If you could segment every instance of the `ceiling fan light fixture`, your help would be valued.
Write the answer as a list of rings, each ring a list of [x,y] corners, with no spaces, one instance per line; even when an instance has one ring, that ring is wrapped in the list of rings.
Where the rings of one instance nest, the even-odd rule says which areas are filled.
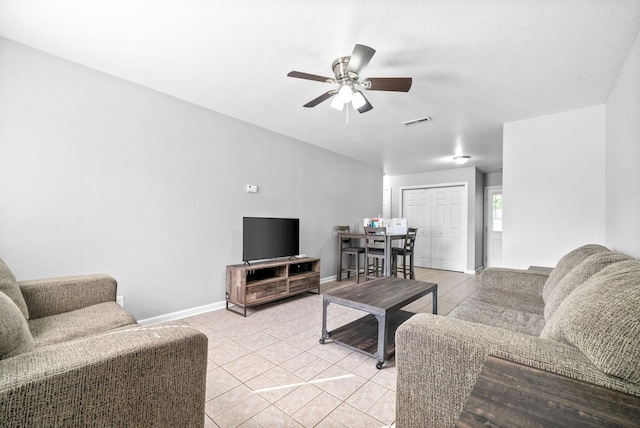
[[[347,103],[351,101],[353,96],[353,91],[351,87],[347,84],[343,84],[338,91],[338,97],[342,103]]]
[[[338,95],[337,95],[335,96],[334,96],[332,101],[330,105],[334,109],[342,111],[345,104],[341,101]]]
[[[362,107],[366,104],[366,100],[361,92],[362,91],[356,90],[353,94],[352,100],[351,101],[354,109],[358,109]]]
[[[331,107],[343,111],[345,104],[351,103],[354,109],[361,113],[369,112],[373,107],[364,94],[360,89],[378,91],[408,92],[411,87],[412,77],[371,77],[361,80],[361,73],[369,63],[376,51],[372,48],[361,44],[356,44],[351,55],[337,58],[332,64],[332,68],[335,78],[296,71],[289,72],[286,76],[332,84],[338,84],[337,88],[326,92],[303,105],[303,107],[314,107],[332,97]],[[347,108],[347,115],[350,108]]]
[[[461,165],[465,164],[469,161],[470,157],[471,156],[462,155],[458,155],[452,158],[456,162],[456,164]]]

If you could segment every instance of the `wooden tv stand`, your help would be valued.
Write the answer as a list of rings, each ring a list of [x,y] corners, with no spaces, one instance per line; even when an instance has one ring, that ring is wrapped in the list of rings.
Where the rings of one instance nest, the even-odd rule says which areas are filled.
[[[297,259],[281,259],[248,264],[227,265],[226,270],[226,309],[246,316],[246,308],[309,291],[315,290],[319,293],[320,281],[320,259],[305,257]],[[242,313],[229,308],[229,303],[243,308]]]

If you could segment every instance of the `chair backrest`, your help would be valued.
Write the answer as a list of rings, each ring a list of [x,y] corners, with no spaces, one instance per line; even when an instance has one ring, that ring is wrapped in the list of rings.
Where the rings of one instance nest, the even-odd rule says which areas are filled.
[[[386,245],[385,241],[386,229],[385,227],[364,227],[366,237],[365,240],[365,246],[368,250],[375,249],[381,250],[385,250]]]
[[[343,233],[349,233],[350,231],[350,226],[346,225],[346,226],[337,225],[339,226],[336,226],[336,230],[338,234]],[[352,239],[348,238],[343,238],[341,241],[342,245],[350,245]]]
[[[412,251],[414,247],[417,234],[418,228],[408,228],[407,231],[406,237],[404,241],[404,248],[405,252]]]

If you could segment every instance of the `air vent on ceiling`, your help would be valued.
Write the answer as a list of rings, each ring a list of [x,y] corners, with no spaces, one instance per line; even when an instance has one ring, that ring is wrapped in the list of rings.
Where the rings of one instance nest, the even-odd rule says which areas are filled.
[[[406,126],[410,126],[430,121],[434,121],[433,120],[430,116],[426,116],[426,117],[421,118],[407,121],[400,123]]]

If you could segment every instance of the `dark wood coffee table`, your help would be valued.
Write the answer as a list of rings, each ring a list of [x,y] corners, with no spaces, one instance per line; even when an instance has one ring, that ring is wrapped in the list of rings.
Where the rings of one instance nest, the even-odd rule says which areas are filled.
[[[638,427],[640,419],[640,398],[617,391],[502,359],[497,357],[489,356],[483,365],[471,394],[465,404],[456,426],[460,428],[492,427]]]
[[[394,277],[383,277],[383,278],[343,287],[323,294],[322,333],[320,343],[324,344],[327,339],[368,355],[378,360],[376,367],[380,370],[386,361],[395,353],[395,342],[394,337],[397,327],[415,314],[399,309],[432,292],[432,313],[437,314],[437,284]],[[330,332],[326,330],[327,320],[327,307],[331,303],[363,311],[369,314]]]

